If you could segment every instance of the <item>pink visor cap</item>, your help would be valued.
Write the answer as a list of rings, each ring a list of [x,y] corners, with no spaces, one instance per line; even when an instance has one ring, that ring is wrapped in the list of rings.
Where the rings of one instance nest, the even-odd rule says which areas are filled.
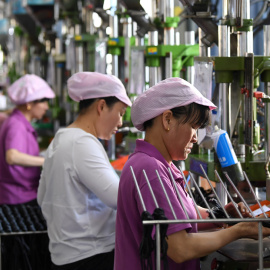
[[[134,125],[137,129],[142,131],[144,130],[143,126],[144,122],[154,118],[161,114],[166,110],[171,109],[177,107],[185,106],[192,103],[196,103],[201,105],[208,106],[210,110],[217,108],[211,101],[206,98],[192,85],[186,81],[180,78],[169,78],[162,81],[147,90],[139,96],[135,100],[131,108],[131,119]]]
[[[55,95],[52,89],[51,88],[43,79],[36,75],[32,74],[26,74],[14,82],[8,89],[8,95],[13,103],[17,105],[24,104],[28,102],[29,102],[46,98],[50,99],[55,97]]]
[[[121,81],[116,77],[112,75],[109,75],[96,72],[78,72],[70,77],[68,80],[68,92],[70,97],[75,101],[79,102],[80,100],[100,98],[114,96],[127,105],[131,106],[131,102],[127,95],[125,88]]]

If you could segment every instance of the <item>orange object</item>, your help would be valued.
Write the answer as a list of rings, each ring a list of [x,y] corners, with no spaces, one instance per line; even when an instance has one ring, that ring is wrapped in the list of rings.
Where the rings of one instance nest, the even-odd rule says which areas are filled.
[[[120,158],[118,158],[118,159],[111,162],[112,167],[116,170],[122,171],[122,170],[124,166],[124,165],[128,159],[129,155],[125,155],[127,156],[124,156]]]
[[[260,202],[261,206],[264,206],[265,205],[270,208],[270,201],[266,200]],[[251,206],[250,205],[250,209],[253,211],[254,211],[260,208],[259,205],[260,204],[255,204]],[[267,216],[269,217],[270,215],[270,211],[266,212]],[[258,217],[264,217],[263,213],[257,216]]]
[[[188,176],[189,172],[190,171],[184,170],[183,172],[186,178]]]

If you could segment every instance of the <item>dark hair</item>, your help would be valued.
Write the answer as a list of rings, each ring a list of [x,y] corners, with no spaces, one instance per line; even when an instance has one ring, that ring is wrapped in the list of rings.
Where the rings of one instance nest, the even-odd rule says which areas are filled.
[[[173,108],[171,110],[175,118],[181,120],[178,122],[182,124],[189,123],[193,126],[201,128],[205,128],[209,123],[209,111],[210,111],[209,107],[195,103],[191,103],[191,104],[184,106]],[[151,127],[153,123],[154,118],[147,121],[143,124],[144,130]]]
[[[114,96],[109,96],[111,97],[97,98],[93,99],[89,99],[81,100],[79,103],[79,114],[84,114],[89,107],[97,100],[100,99],[104,99],[108,107],[111,109],[115,103],[119,102],[120,100]]]
[[[51,99],[47,98],[43,98],[41,99],[32,101],[35,103],[46,102],[47,102]]]

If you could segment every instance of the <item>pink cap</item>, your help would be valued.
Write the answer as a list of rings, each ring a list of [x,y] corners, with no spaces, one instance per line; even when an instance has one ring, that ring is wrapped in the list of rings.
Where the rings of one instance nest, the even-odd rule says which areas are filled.
[[[211,110],[217,108],[214,104],[206,98],[192,85],[186,81],[180,78],[169,78],[162,81],[147,90],[139,96],[135,100],[131,108],[131,118],[134,125],[137,129],[143,131],[143,123],[147,121],[156,117],[161,114],[166,110],[187,105],[194,102],[201,105],[208,106]]]
[[[25,103],[46,98],[50,99],[55,97],[55,95],[52,89],[51,88],[43,79],[36,75],[32,74],[26,74],[14,82],[8,89],[8,94],[12,102],[16,104],[16,105],[25,104]]]
[[[114,96],[124,103],[129,106],[132,104],[121,81],[116,77],[112,75],[109,75],[96,72],[78,72],[70,77],[68,80],[68,92],[70,97],[74,100],[78,102],[81,100],[99,98],[105,97]]]

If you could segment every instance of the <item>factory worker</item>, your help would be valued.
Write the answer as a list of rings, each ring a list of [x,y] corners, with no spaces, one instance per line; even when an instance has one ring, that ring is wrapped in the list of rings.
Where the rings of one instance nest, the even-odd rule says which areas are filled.
[[[3,123],[6,119],[7,117],[8,119],[8,114],[3,112],[0,112],[0,127],[1,127]]]
[[[12,113],[4,122],[1,127],[0,134],[0,204],[13,204],[36,203],[37,191],[40,175],[40,169],[45,159],[39,155],[39,146],[37,140],[37,134],[31,124],[32,119],[41,119],[48,109],[48,100],[54,98],[55,94],[48,84],[41,78],[33,74],[28,74],[23,76],[13,83],[8,89],[8,95],[12,101],[16,106]]]
[[[122,118],[125,113],[127,106],[132,106],[122,82],[116,77],[95,72],[79,72],[70,77],[67,83],[69,96],[75,101],[79,102],[79,114],[76,120],[66,128],[59,130],[48,148],[38,190],[38,201],[48,225],[48,233],[50,241],[49,247],[53,264],[53,269],[74,269],[78,270],[85,269],[105,270],[113,269],[115,238],[115,225],[117,198],[119,178],[110,163],[106,152],[99,139],[109,140],[122,124]]]
[[[196,130],[205,127],[208,123],[210,110],[216,108],[214,104],[202,96],[200,92],[185,80],[178,78],[169,78],[155,85],[139,96],[134,102],[131,109],[131,119],[136,128],[145,132],[145,140],[136,140],[136,147],[126,163],[121,174],[118,195],[116,227],[115,262],[115,270],[121,270],[125,269],[134,270],[141,269],[140,252],[140,246],[143,236],[143,227],[141,217],[144,210],[129,166],[132,166],[147,211],[152,214],[156,208],[155,204],[143,172],[145,170],[158,203],[159,207],[163,209],[166,217],[170,220],[175,220],[160,184],[156,171],[158,172],[169,197],[176,215],[177,219],[187,219],[172,183],[168,167],[176,181],[176,185],[190,219],[197,219],[197,213],[191,199],[184,189],[184,183],[178,168],[173,164],[172,160],[185,160],[197,140]],[[237,239],[244,237],[257,238],[258,234],[258,228],[257,223],[247,223],[243,222],[226,229],[209,232],[198,233],[201,224],[189,223],[169,224],[167,231],[167,237],[168,248],[166,257],[170,270],[195,270],[200,269],[200,263],[198,258],[202,257]],[[237,212],[231,203],[224,207],[231,216],[236,216]],[[249,217],[250,215],[241,202],[238,207],[244,217]],[[209,216],[207,209],[199,207],[202,218],[206,220]],[[263,228],[264,237],[270,234],[270,229]],[[209,223],[206,227],[211,228],[215,227],[214,223]],[[152,257],[152,265],[155,266],[155,261]]]

